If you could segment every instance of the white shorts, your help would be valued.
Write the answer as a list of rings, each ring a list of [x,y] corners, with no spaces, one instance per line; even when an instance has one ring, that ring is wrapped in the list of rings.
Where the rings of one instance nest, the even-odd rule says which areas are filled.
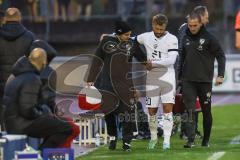
[[[163,103],[170,103],[175,104],[175,98],[176,86],[175,73],[174,71],[170,72],[168,72],[158,69],[156,69],[149,72],[148,71],[146,82],[146,106],[152,108],[156,108],[160,106],[162,102]]]

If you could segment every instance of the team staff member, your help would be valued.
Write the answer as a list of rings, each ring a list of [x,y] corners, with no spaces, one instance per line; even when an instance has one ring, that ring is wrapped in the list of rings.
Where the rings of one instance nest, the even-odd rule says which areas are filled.
[[[193,13],[194,11],[195,13],[200,15],[201,19],[203,25],[206,26],[209,22],[209,14],[206,6],[197,6],[193,9]],[[183,37],[186,35],[186,31],[188,28],[188,27],[187,23],[185,23],[181,25],[178,32],[179,45],[179,49],[181,53],[182,41]],[[196,137],[201,138],[202,138],[202,136],[200,132],[199,130],[198,132],[198,116],[200,111],[198,110],[197,109],[195,113],[194,113],[196,117],[195,119],[196,121],[196,127],[195,129],[196,133]],[[181,123],[181,136],[182,138],[186,136],[185,129],[185,123],[183,123],[185,122]]]
[[[17,61],[13,67],[13,70],[6,84],[4,92],[3,104],[4,104],[6,109],[4,113],[5,117],[4,121],[5,123],[6,129],[9,134],[25,134],[32,137],[40,138],[44,139],[41,145],[40,144],[40,149],[48,148],[69,147],[72,141],[79,133],[79,127],[68,122],[53,116],[49,108],[46,104],[42,104],[40,100],[41,98],[41,89],[42,85],[41,80],[39,75],[42,70],[45,66],[47,62],[47,58],[46,53],[43,49],[39,48],[35,48],[28,57],[23,56]]]
[[[101,72],[101,80],[97,88],[103,90],[108,91],[113,93],[117,96],[119,100],[119,104],[117,109],[109,114],[105,115],[105,119],[106,121],[108,134],[110,137],[110,142],[109,149],[112,150],[116,149],[117,135],[116,116],[120,114],[125,116],[122,117],[123,139],[123,149],[126,151],[130,151],[131,147],[130,143],[132,139],[133,133],[133,121],[128,119],[129,116],[134,113],[134,112],[130,106],[131,106],[130,100],[134,98],[134,92],[130,89],[134,87],[133,82],[131,78],[126,81],[126,72],[131,72],[132,65],[126,61],[122,61],[123,54],[128,60],[128,62],[131,62],[133,55],[138,61],[142,62],[146,61],[146,56],[139,48],[135,40],[130,38],[132,30],[126,22],[121,21],[117,21],[115,25],[115,35],[104,36],[97,49],[94,55],[99,58],[103,61],[103,68]],[[102,65],[93,60],[90,70],[90,74],[88,78],[88,85],[94,85],[97,73],[96,72]],[[119,57],[119,59],[116,62],[116,57]]]
[[[21,12],[16,8],[8,8],[6,11],[4,20],[5,22],[2,26],[0,30],[0,49],[1,47],[0,56],[0,70],[1,74],[0,81],[0,113],[1,115],[0,120],[2,121],[3,118],[1,113],[2,113],[4,109],[1,104],[2,104],[2,99],[5,82],[11,73],[12,66],[18,59],[19,58],[28,53],[32,43],[35,39],[35,35],[24,27],[21,23],[22,17]]]
[[[205,28],[201,21],[201,17],[196,13],[192,12],[187,19],[188,27],[186,34],[183,38],[182,43],[182,51],[180,55],[181,57],[179,73],[179,79],[182,80],[183,86],[183,100],[188,114],[187,129],[188,142],[183,146],[186,148],[191,148],[194,146],[195,130],[195,114],[194,116],[196,98],[199,97],[200,102],[203,115],[203,120],[204,136],[202,142],[202,146],[208,147],[212,125],[211,102],[212,85],[214,70],[214,62],[216,58],[218,65],[218,75],[216,79],[215,85],[219,85],[223,83],[224,74],[225,70],[225,55],[215,37],[210,34]]]

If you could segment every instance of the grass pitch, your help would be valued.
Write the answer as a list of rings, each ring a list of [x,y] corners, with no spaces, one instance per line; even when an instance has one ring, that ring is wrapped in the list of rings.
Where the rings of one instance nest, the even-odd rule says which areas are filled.
[[[156,149],[152,150],[147,150],[148,140],[139,140],[133,141],[132,146],[132,152],[125,152],[121,150],[122,144],[120,140],[115,151],[109,151],[107,146],[103,146],[87,155],[77,158],[77,160],[91,160],[95,159],[100,160],[240,160],[240,141],[238,138],[235,142],[235,144],[230,144],[234,137],[240,136],[240,105],[229,105],[227,106],[221,106],[212,108],[213,118],[213,125],[210,144],[210,148],[205,148],[201,147],[201,140],[196,140],[196,147],[191,149],[187,149],[183,148],[185,141],[180,139],[178,135],[173,136],[171,140],[171,149],[167,151],[162,150],[162,144],[163,138],[159,138],[159,143]],[[199,122],[199,127],[202,132],[202,126]],[[202,122],[201,117],[200,115],[200,122]]]

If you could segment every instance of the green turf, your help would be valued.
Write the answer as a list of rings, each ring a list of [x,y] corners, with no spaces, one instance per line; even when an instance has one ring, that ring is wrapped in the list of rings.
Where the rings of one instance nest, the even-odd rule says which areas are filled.
[[[240,134],[240,105],[230,105],[222,107],[213,107],[213,128],[211,138],[210,148],[202,148],[200,145],[201,141],[199,140],[196,141],[196,147],[192,149],[184,149],[182,145],[186,142],[179,139],[179,136],[177,135],[172,138],[171,150],[167,151],[162,151],[162,137],[160,140],[158,146],[155,150],[147,150],[147,140],[137,140],[132,143],[132,152],[128,153],[121,150],[121,141],[118,142],[117,150],[113,151],[109,151],[106,146],[101,147],[93,152],[81,157],[77,158],[77,160],[90,160],[94,159],[101,160],[207,160],[213,153],[222,151],[226,153],[219,160],[236,160],[240,159],[240,145],[230,145],[229,143],[231,139]],[[202,127],[200,124],[200,131]]]

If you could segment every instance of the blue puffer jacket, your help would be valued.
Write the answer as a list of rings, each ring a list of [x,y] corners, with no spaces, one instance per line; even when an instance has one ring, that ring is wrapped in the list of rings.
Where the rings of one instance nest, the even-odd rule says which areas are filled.
[[[3,100],[3,105],[5,109],[4,116],[4,120],[6,129],[8,133],[19,134],[24,133],[24,129],[30,125],[33,121],[39,118],[45,114],[43,113],[50,113],[50,111],[46,111],[47,105],[41,105],[40,101],[41,97],[41,87],[42,83],[39,74],[40,74],[25,56],[17,61],[14,66],[12,73],[8,79],[6,83]]]

